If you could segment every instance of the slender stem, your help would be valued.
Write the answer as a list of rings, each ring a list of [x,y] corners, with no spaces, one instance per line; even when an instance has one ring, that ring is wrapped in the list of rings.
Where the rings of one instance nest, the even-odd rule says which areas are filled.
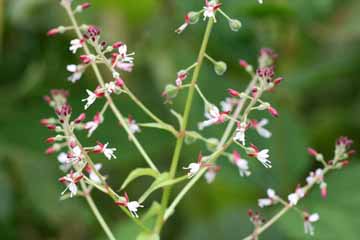
[[[125,119],[114,103],[110,95],[105,91],[105,96],[108,102],[108,103],[114,114],[131,138],[134,144],[140,153],[151,168],[156,171],[159,172],[157,168],[148,155],[142,146],[132,132],[131,132]],[[65,9],[75,29],[77,35],[80,40],[83,37],[79,28],[79,26],[72,11],[70,7],[65,7]],[[96,63],[95,62],[91,62],[91,66],[101,87],[104,87],[104,81],[102,76]],[[90,51],[86,43],[84,43],[83,47],[86,54],[90,56]]]
[[[181,151],[182,148],[188,121],[192,105],[195,88],[196,84],[198,80],[203,60],[204,60],[206,50],[214,22],[212,18],[208,20],[207,25],[198,56],[197,60],[197,64],[194,70],[191,82],[191,86],[190,86],[183,116],[183,121],[181,125],[181,129],[177,139],[175,148],[170,168],[170,177],[172,178],[175,176]],[[160,233],[162,227],[164,223],[163,217],[168,203],[171,192],[171,185],[170,187],[165,188],[163,194],[161,203],[161,207],[162,211],[157,220],[155,227],[155,232]]]
[[[108,238],[108,239],[112,240],[116,240],[116,239],[113,234],[106,222],[102,216],[96,205],[91,196],[90,193],[85,193],[85,198],[89,206],[99,223],[103,229]],[[85,183],[82,180],[81,182],[81,186],[83,190],[83,191],[87,191]]]
[[[206,104],[210,104],[210,103],[206,98],[198,86],[197,85],[195,86],[196,90],[201,98],[204,102]]]
[[[211,57],[207,54],[205,52],[205,56],[211,63],[215,64],[218,62],[216,60]]]

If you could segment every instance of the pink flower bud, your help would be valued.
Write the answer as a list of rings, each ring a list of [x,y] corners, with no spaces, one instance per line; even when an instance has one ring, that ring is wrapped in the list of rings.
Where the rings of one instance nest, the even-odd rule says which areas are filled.
[[[49,124],[49,120],[47,119],[41,119],[40,122],[41,125],[46,126]]]
[[[49,147],[46,151],[45,153],[48,155],[52,154],[56,152],[56,149],[53,147]]]
[[[247,68],[249,65],[246,60],[241,59],[239,62],[240,66],[244,68],[244,69],[248,69]]]
[[[314,157],[317,157],[318,153],[315,149],[311,148],[308,148],[307,150],[310,155]]]
[[[326,183],[322,183],[320,187],[321,189],[321,196],[325,199],[327,196],[327,187]]]
[[[279,77],[274,80],[273,81],[275,85],[279,85],[284,79],[283,77]]]
[[[341,166],[344,167],[349,165],[350,163],[350,161],[349,160],[345,160],[341,162]]]
[[[84,3],[80,5],[82,9],[83,10],[84,10],[90,7],[91,5],[91,4],[87,2],[85,3]]]
[[[46,103],[50,105],[51,101],[52,101],[50,97],[48,96],[44,96],[43,98]]]
[[[75,141],[73,140],[72,139],[69,143],[69,145],[71,148],[75,148],[77,145]]]
[[[124,44],[122,42],[118,41],[119,42],[115,42],[112,46],[114,48],[118,48]]]
[[[81,54],[80,59],[84,64],[89,64],[92,60],[88,55],[82,55]]]
[[[55,130],[56,129],[56,125],[47,125],[47,128],[50,130]]]
[[[229,94],[234,97],[239,97],[240,93],[239,95],[239,92],[233,89],[229,88],[228,91]]]
[[[121,88],[124,86],[124,82],[121,78],[117,78],[115,81],[115,85]]]
[[[268,112],[274,117],[278,117],[278,115],[279,115],[277,110],[274,108],[270,106],[268,109]]]
[[[47,36],[54,36],[60,33],[59,29],[57,28],[53,28],[51,29],[47,32]]]
[[[46,143],[54,143],[56,140],[56,138],[54,137],[50,137],[46,139]]]
[[[82,113],[73,121],[77,124],[81,122],[86,118],[86,114],[84,113]]]

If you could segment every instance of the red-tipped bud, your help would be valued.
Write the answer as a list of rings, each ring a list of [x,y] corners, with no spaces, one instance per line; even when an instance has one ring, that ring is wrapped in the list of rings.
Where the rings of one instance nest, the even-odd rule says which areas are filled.
[[[115,42],[112,46],[114,48],[118,48],[122,46],[124,44],[122,42],[118,41],[119,42]]]
[[[50,96],[44,96],[43,98],[46,103],[50,105],[51,104],[51,100],[52,101]]]
[[[322,184],[321,182],[320,188],[321,192],[321,196],[325,199],[327,196],[327,185],[324,181]]]
[[[315,149],[311,148],[308,148],[307,150],[310,155],[314,157],[317,157],[318,153]]]
[[[54,137],[50,137],[46,139],[46,143],[54,143],[56,140],[56,138]]]
[[[86,114],[84,113],[82,113],[73,121],[77,124],[81,122],[86,118]]]
[[[41,125],[46,126],[49,124],[49,120],[47,119],[41,119],[40,122]]]
[[[251,210],[250,208],[247,212],[248,216],[251,217],[254,215],[252,208]]]
[[[75,148],[77,145],[75,141],[73,140],[71,140],[69,144],[69,145],[71,148]]]
[[[234,97],[239,97],[240,93],[237,91],[233,89],[229,88],[228,91],[229,94]]]
[[[278,117],[279,116],[278,111],[274,108],[270,106],[268,109],[268,112],[274,117]]]
[[[249,65],[246,60],[241,59],[239,62],[239,65],[245,69],[247,69]]]
[[[124,82],[121,78],[117,78],[115,81],[115,85],[121,88],[124,86]]]
[[[56,129],[56,125],[47,125],[47,128],[50,130],[55,130]]]
[[[45,153],[48,155],[52,154],[56,152],[56,149],[53,147],[49,147],[46,151]]]
[[[81,54],[80,59],[84,64],[88,64],[92,61],[92,57],[91,57],[87,55],[82,55]]]
[[[84,10],[90,7],[91,5],[91,4],[87,2],[80,5],[80,6],[82,10]]]
[[[276,85],[278,85],[285,79],[283,77],[279,77],[277,78],[272,82]]]
[[[47,33],[47,36],[54,36],[60,33],[60,32],[59,28],[54,28],[50,29]]]

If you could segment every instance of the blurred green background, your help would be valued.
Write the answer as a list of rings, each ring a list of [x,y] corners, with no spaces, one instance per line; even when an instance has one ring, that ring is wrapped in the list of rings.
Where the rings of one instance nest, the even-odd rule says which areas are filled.
[[[266,187],[272,187],[285,197],[317,165],[306,153],[306,147],[312,146],[324,153],[327,158],[331,158],[335,139],[341,135],[347,135],[355,140],[355,148],[359,149],[360,85],[359,77],[360,55],[360,0],[265,0],[265,5],[259,5],[256,0],[224,0],[223,10],[242,21],[244,27],[237,33],[231,32],[225,19],[219,17],[209,45],[208,53],[217,59],[227,61],[229,70],[223,77],[216,76],[210,64],[203,66],[200,82],[204,92],[214,103],[218,103],[227,95],[225,90],[229,87],[240,89],[248,84],[249,78],[237,64],[242,57],[255,65],[258,51],[262,47],[271,47],[280,54],[276,72],[286,79],[274,94],[266,96],[280,112],[280,118],[271,120],[272,139],[268,141],[261,140],[251,133],[249,139],[260,146],[270,148],[273,168],[267,171],[257,162],[251,161],[252,176],[240,179],[237,169],[224,158],[218,162],[224,167],[213,184],[199,183],[182,202],[165,228],[163,239],[177,240],[208,239],[241,239],[253,229],[245,214],[248,208],[257,208],[257,198],[264,196]],[[45,32],[50,28],[69,23],[57,0],[0,0],[0,105],[0,239],[105,239],[104,234],[82,198],[58,201],[63,186],[56,181],[62,175],[55,157],[42,154],[47,147],[42,141],[52,134],[39,125],[39,118],[51,117],[53,113],[41,99],[52,88],[67,88],[71,93],[70,100],[75,112],[82,111],[81,99],[86,96],[84,88],[95,88],[95,78],[89,70],[77,84],[71,85],[67,80],[66,65],[79,60],[67,50],[69,41],[75,37],[70,33],[49,39]],[[131,51],[136,51],[136,65],[133,73],[123,75],[129,87],[155,112],[169,122],[176,123],[160,95],[165,85],[174,82],[177,71],[191,64],[196,57],[204,29],[202,20],[179,36],[173,32],[183,21],[183,16],[187,11],[200,9],[203,4],[203,0],[92,0],[93,7],[80,16],[82,22],[101,26],[103,38],[111,42],[118,40],[125,41]],[[360,163],[354,158],[349,167],[327,177],[329,197],[323,201],[317,188],[301,205],[307,210],[320,213],[321,219],[316,225],[315,239],[359,239],[360,211],[359,171]],[[96,139],[110,142],[118,148],[117,159],[111,161],[97,160],[104,163],[103,173],[109,174],[109,181],[116,190],[131,169],[145,166],[141,157],[113,118],[111,112],[106,112],[105,121],[90,140],[80,134],[86,143],[92,145]],[[144,129],[138,137],[161,170],[165,170],[169,165],[175,140],[167,133]],[[131,240],[136,227],[119,211],[110,199],[95,191],[94,198],[118,238]],[[305,239],[302,220],[295,212],[290,212],[261,237],[261,239]],[[115,99],[123,114],[131,114],[141,122],[148,120],[124,95]],[[186,146],[181,158],[181,167],[194,160],[198,150],[206,151],[202,142]],[[130,196],[139,197],[151,179],[144,178],[133,183],[127,188]],[[190,127],[195,128],[197,122],[203,120],[203,106],[198,97],[194,102]],[[220,136],[223,126],[214,126],[203,132],[208,136]],[[182,93],[172,107],[182,112],[186,94]],[[269,219],[279,208],[274,207],[260,211]],[[89,117],[102,107],[99,100],[88,112]],[[160,197],[159,191],[144,203],[148,207],[152,200]]]

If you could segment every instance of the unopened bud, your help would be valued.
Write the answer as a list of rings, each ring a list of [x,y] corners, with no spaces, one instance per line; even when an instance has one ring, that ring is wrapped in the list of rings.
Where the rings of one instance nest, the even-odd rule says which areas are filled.
[[[216,74],[221,76],[222,75],[226,72],[227,68],[227,67],[226,63],[222,61],[218,61],[214,66],[214,70],[216,73]]]
[[[230,29],[235,32],[239,31],[239,29],[240,29],[242,25],[240,21],[236,19],[230,19],[229,22]]]
[[[189,21],[190,24],[196,24],[198,22],[200,14],[198,13],[200,12],[196,12],[192,11],[187,14]]]

